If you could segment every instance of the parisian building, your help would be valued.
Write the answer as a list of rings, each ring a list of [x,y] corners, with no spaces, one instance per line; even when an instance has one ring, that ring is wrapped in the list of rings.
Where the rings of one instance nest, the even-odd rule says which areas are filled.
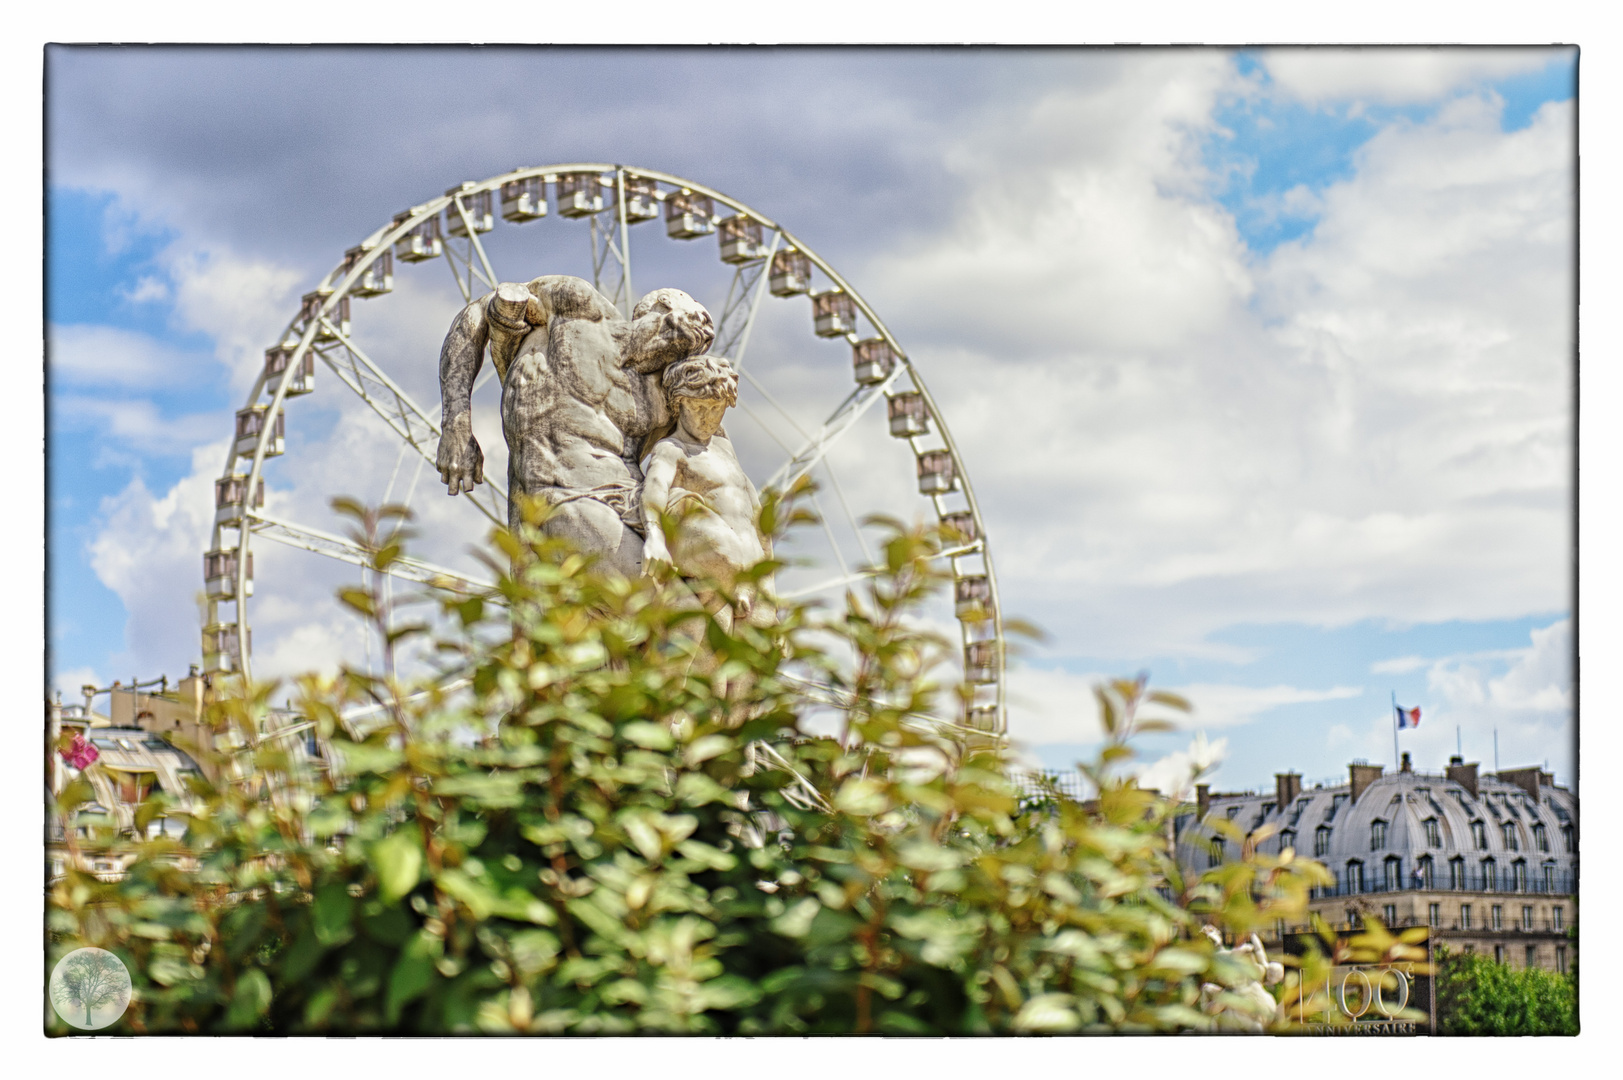
[[[1298,773],[1277,774],[1274,792],[1218,793],[1199,785],[1195,807],[1175,820],[1177,858],[1186,875],[1195,875],[1239,857],[1238,845],[1211,827],[1218,820],[1234,821],[1247,837],[1273,826],[1255,849],[1275,856],[1287,848],[1323,863],[1335,876],[1334,884],[1312,890],[1309,909],[1338,931],[1360,930],[1367,915],[1391,928],[1428,927],[1430,940],[1458,952],[1476,952],[1510,965],[1566,972],[1574,959],[1569,931],[1576,917],[1577,797],[1538,766],[1481,774],[1477,765],[1454,756],[1441,774],[1415,772],[1405,752],[1398,773],[1386,774],[1383,766],[1352,762],[1347,783],[1304,788]],[[1309,925],[1279,923],[1265,944],[1282,945],[1285,934],[1310,930]]]
[[[94,797],[80,806],[70,822],[48,812],[46,846],[48,881],[60,879],[69,863],[106,881],[122,876],[126,865],[120,858],[92,850],[82,850],[77,842],[104,830],[128,836],[135,832],[137,807],[158,792],[177,816],[155,815],[143,824],[146,839],[184,835],[184,815],[193,802],[192,777],[214,784],[246,781],[247,773],[235,755],[228,759],[229,777],[220,773],[215,753],[245,750],[240,732],[212,729],[205,718],[205,703],[211,692],[210,675],[199,675],[195,668],[176,684],[165,678],[146,683],[87,689],[84,705],[47,701],[45,792],[48,809],[66,786],[82,776],[90,786]],[[301,768],[323,769],[328,752],[311,725],[291,710],[270,709],[263,719],[259,739],[278,738]],[[57,747],[78,734],[97,752],[94,764],[82,771],[67,762]],[[107,695],[107,714],[94,711],[95,697]]]

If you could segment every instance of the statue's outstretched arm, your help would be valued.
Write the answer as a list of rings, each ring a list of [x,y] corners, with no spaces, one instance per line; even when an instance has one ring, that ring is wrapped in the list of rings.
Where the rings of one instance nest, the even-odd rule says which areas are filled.
[[[473,384],[482,365],[489,334],[485,311],[488,298],[483,297],[468,304],[454,319],[442,346],[440,368],[442,430],[436,465],[449,494],[453,496],[472,491],[483,479],[483,453],[472,432],[471,399]]]

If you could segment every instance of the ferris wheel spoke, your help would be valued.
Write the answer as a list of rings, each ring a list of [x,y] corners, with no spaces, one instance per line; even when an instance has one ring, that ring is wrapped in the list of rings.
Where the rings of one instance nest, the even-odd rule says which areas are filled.
[[[344,351],[347,364],[336,359],[327,351],[318,352],[334,374],[359,396],[400,436],[425,459],[435,462],[441,427],[396,384],[347,336],[336,327],[328,325],[330,331]],[[485,477],[491,492],[468,492],[466,498],[496,525],[506,525],[506,490],[493,476]]]
[[[768,272],[782,236],[774,231],[771,243],[764,257],[742,263],[736,269],[718,324],[712,351],[731,360],[735,369],[742,373],[744,353],[770,276]]]
[[[819,463],[834,445],[889,389],[907,369],[904,364],[898,364],[882,382],[860,387],[847,398],[817,433],[767,481],[766,486],[786,490]]]
[[[865,560],[869,565],[873,565],[876,561],[868,545],[866,538],[850,508],[836,474],[825,459],[822,463],[824,472],[828,477],[852,531],[856,536]]]
[[[252,533],[303,550],[369,569],[372,565],[372,554],[353,541],[312,527],[290,522],[255,510],[248,513]],[[460,572],[403,556],[396,559],[384,573],[394,577],[436,587],[482,592],[492,589],[494,584],[473,579]]]
[[[752,375],[747,372],[740,371],[739,374],[743,376],[748,383],[757,390],[768,403],[772,405],[791,427],[807,442],[812,441],[812,436],[802,428],[784,406],[759,382]],[[785,446],[785,450],[792,453],[789,447]]]

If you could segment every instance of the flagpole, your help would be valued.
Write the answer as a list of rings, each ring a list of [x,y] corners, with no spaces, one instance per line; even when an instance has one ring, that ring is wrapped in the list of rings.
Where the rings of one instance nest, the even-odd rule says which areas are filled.
[[[1393,771],[1397,771],[1399,764],[1399,750],[1397,709],[1395,698],[1395,690],[1392,693],[1392,717],[1394,745]]]

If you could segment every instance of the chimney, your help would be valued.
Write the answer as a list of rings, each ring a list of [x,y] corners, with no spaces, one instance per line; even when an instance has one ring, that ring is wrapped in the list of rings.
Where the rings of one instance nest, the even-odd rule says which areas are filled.
[[[1210,784],[1197,784],[1196,788],[1197,806],[1197,822],[1204,819],[1210,806]]]
[[[1501,770],[1497,775],[1500,780],[1520,787],[1527,791],[1536,802],[1540,796],[1540,787],[1542,779],[1542,770],[1538,767],[1528,767],[1512,770]]]
[[[1401,754],[1400,773],[1409,773],[1412,771],[1411,764],[1411,757],[1409,752],[1406,751]]]
[[[1459,756],[1453,756],[1450,760],[1450,764],[1446,771],[1447,777],[1461,785],[1475,798],[1478,794],[1478,763],[1465,764]]]
[[[1278,810],[1282,815],[1289,804],[1295,800],[1301,790],[1301,775],[1293,772],[1276,774],[1276,802]]]
[[[1351,796],[1352,803],[1356,803],[1362,792],[1383,774],[1385,766],[1354,763],[1349,766],[1350,774]]]

